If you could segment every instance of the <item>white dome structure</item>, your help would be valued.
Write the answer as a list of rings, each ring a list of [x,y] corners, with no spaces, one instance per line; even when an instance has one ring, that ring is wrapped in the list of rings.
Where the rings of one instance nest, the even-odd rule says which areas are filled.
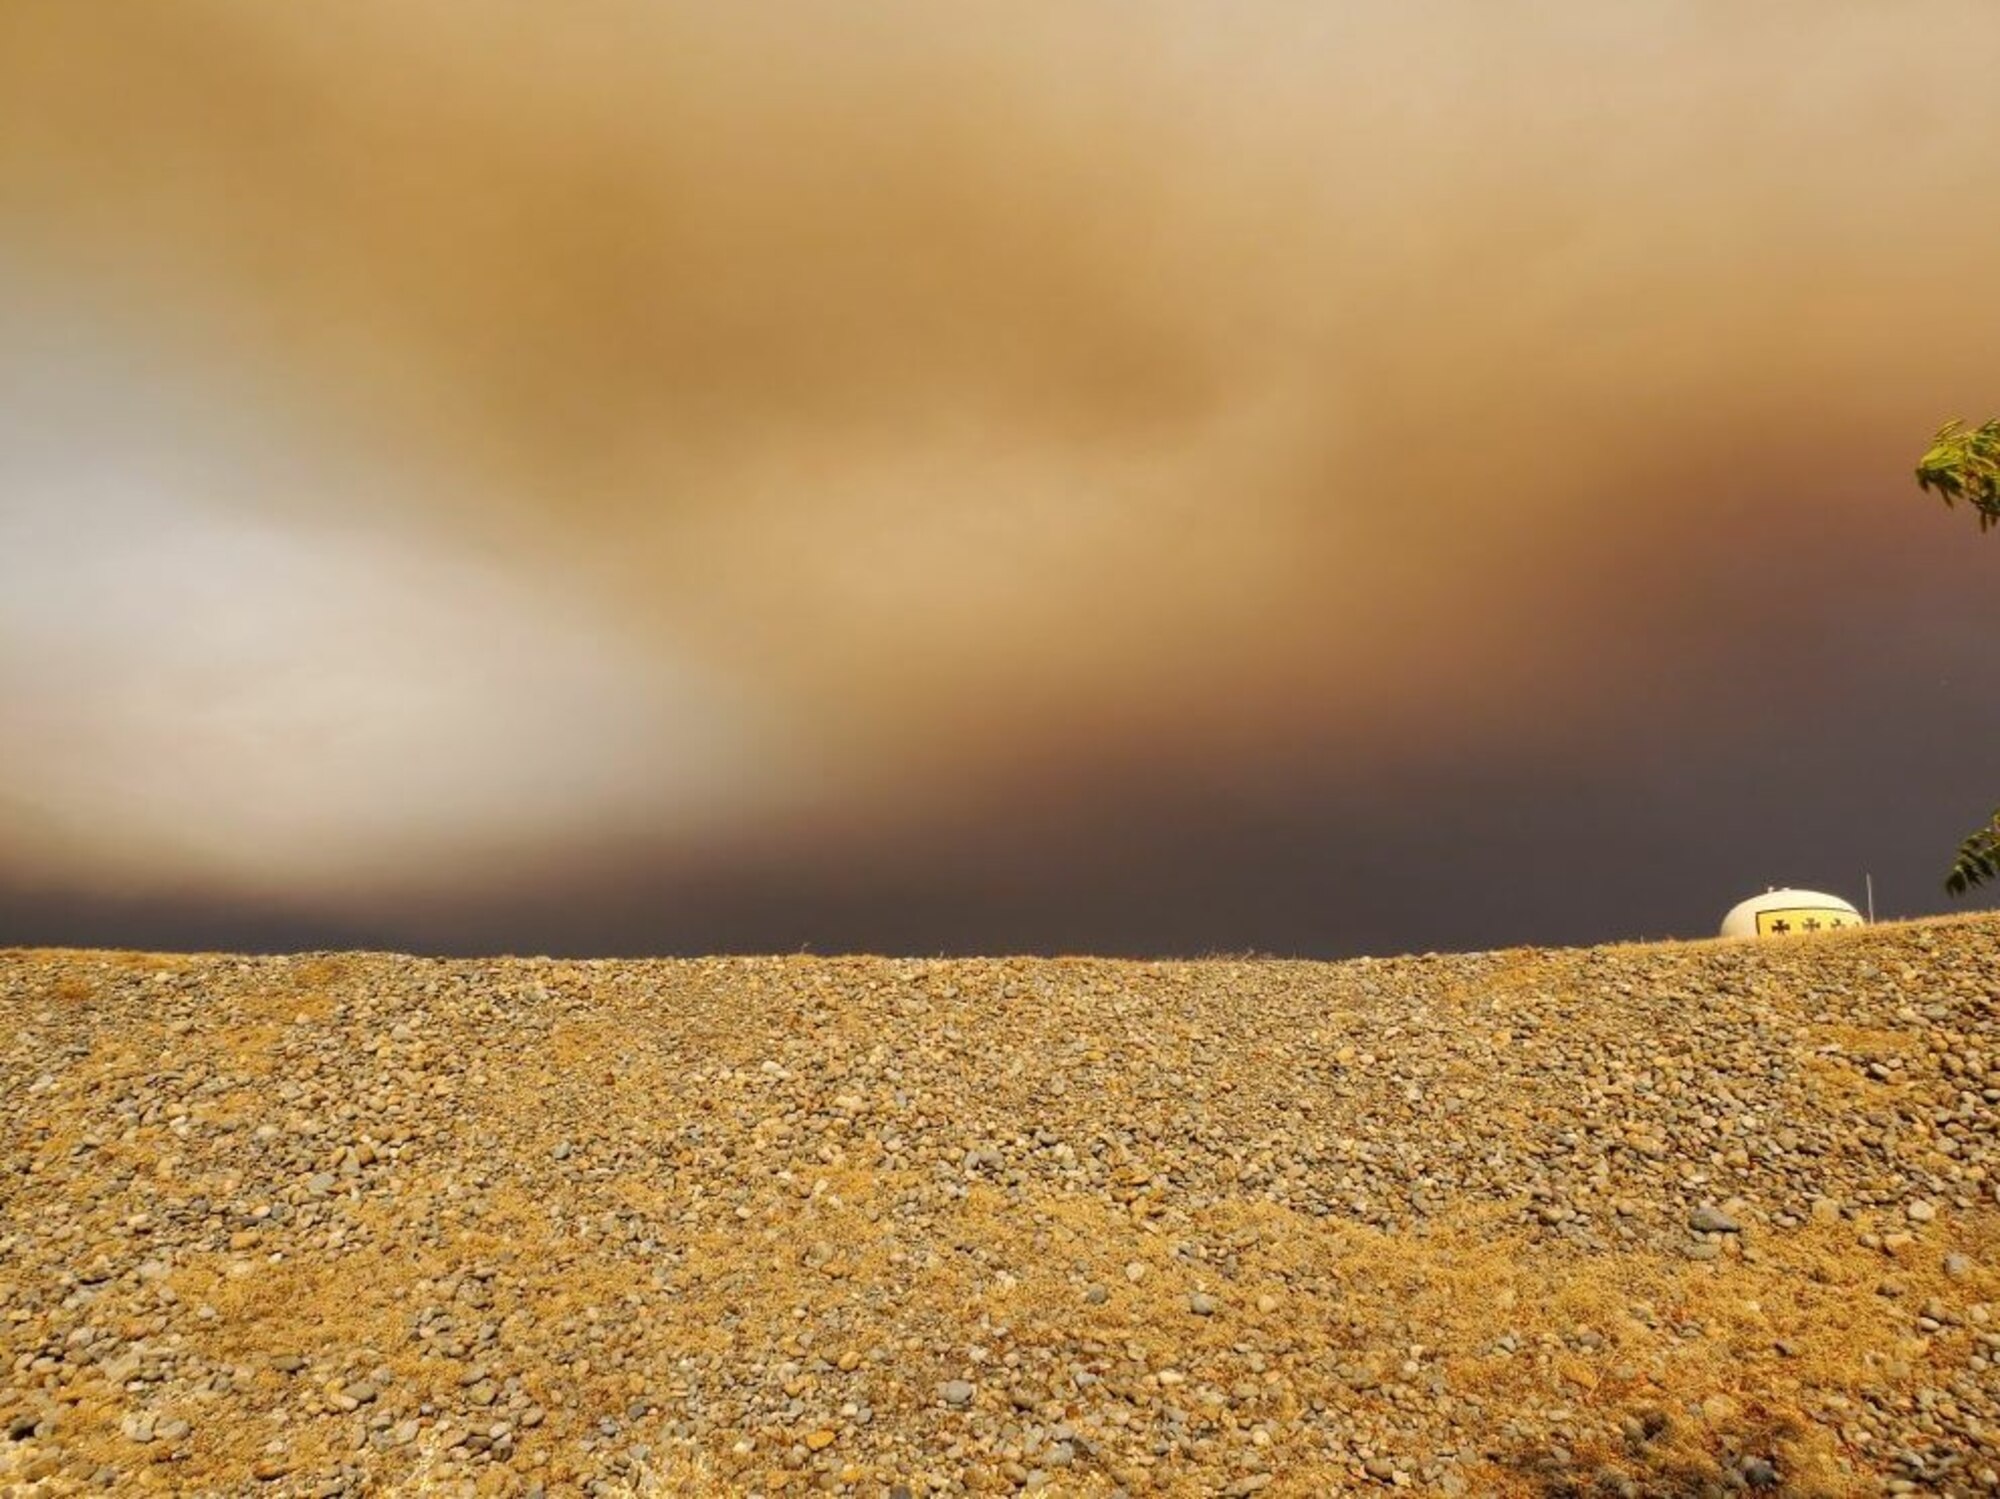
[[[1838,897],[1820,892],[1788,888],[1773,889],[1739,903],[1723,918],[1721,936],[1750,938],[1795,936],[1832,929],[1862,927],[1866,923],[1854,905]]]

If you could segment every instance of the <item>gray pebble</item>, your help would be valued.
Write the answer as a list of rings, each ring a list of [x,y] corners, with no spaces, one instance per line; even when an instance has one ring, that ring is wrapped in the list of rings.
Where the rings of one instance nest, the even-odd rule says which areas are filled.
[[[1698,1207],[1690,1214],[1689,1225],[1695,1232],[1733,1234],[1741,1232],[1740,1223],[1713,1205],[1705,1204]]]

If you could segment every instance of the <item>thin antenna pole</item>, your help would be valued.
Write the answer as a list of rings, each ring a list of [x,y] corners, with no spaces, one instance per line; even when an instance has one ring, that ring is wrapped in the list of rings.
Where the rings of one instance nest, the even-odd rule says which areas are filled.
[[[1870,925],[1876,924],[1875,909],[1871,874],[1864,874],[1866,889],[1867,918]]]

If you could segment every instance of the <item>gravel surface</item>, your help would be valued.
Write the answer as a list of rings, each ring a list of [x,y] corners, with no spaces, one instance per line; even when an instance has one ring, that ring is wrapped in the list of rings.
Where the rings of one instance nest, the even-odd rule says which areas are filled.
[[[358,954],[262,959],[0,952],[0,1492],[248,1494],[1338,1494],[1988,1493],[2000,1489],[2000,1211],[1993,1128],[2000,1105],[2000,919],[1987,917],[1803,939],[1309,963],[741,958],[667,962],[435,961]]]

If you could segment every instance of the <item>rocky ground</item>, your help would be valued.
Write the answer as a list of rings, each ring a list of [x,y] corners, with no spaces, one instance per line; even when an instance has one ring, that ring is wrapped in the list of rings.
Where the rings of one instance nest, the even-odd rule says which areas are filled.
[[[636,963],[0,952],[0,1491],[231,1494],[1324,1494],[1986,1493],[2000,1488],[1999,920],[1990,917],[1772,943],[1510,952],[1341,963],[752,958]]]

